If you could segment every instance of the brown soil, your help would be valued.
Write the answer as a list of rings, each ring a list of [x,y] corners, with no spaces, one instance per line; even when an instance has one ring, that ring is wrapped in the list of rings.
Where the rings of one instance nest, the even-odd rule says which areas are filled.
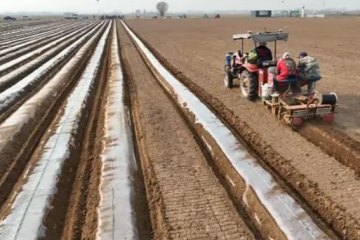
[[[285,178],[317,212],[346,239],[358,239],[359,230],[358,220],[359,204],[354,200],[360,190],[360,184],[354,172],[345,167],[300,136],[278,122],[263,109],[257,105],[240,98],[238,89],[229,90],[223,87],[223,74],[222,70],[224,57],[224,53],[229,50],[227,39],[231,38],[234,29],[236,29],[238,19],[205,20],[201,19],[197,20],[148,21],[128,21],[133,28],[146,40],[155,47],[157,51],[178,69],[173,69],[179,77],[220,114],[227,122],[233,126],[236,130],[268,164]],[[263,20],[257,20],[241,19],[241,21],[248,21],[247,28],[254,28],[264,24]],[[305,21],[314,21],[314,25],[324,23],[322,20],[307,20]],[[296,25],[292,19],[288,24]],[[313,55],[317,56],[316,51],[311,51]],[[280,20],[271,19],[273,23]],[[319,167],[321,167],[321,172],[319,175]]]
[[[192,239],[215,239],[219,238],[236,239],[254,239],[254,237],[238,214],[227,194],[212,171],[189,129],[175,108],[142,61],[140,56],[122,27],[119,27],[119,34],[125,58],[129,62],[132,79],[128,79],[133,85],[131,94],[137,131],[138,145],[143,158],[142,165],[144,172],[154,232],[154,239],[161,239],[166,238],[175,239],[185,238]]]

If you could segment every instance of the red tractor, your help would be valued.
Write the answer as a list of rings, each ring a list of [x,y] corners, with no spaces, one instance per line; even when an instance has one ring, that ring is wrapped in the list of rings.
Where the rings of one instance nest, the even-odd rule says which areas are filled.
[[[264,106],[279,119],[294,127],[302,125],[303,121],[308,119],[321,117],[330,122],[334,120],[335,107],[338,99],[335,93],[322,94],[315,90],[315,83],[322,79],[320,78],[300,82],[301,86],[307,85],[313,81],[312,88],[310,90],[299,95],[292,94],[290,84],[299,80],[295,78],[288,79],[279,82],[280,90],[278,94],[272,94],[273,90],[273,85],[275,75],[275,71],[269,71],[270,67],[276,67],[277,63],[276,56],[276,45],[278,41],[287,41],[289,35],[281,30],[276,32],[266,32],[254,33],[250,32],[243,34],[239,34],[233,35],[233,40],[241,40],[242,44],[241,49],[237,53],[229,52],[226,54],[225,67],[225,76],[224,81],[226,86],[231,88],[235,79],[239,79],[240,91],[242,96],[247,98],[260,97]],[[243,52],[244,39],[252,39],[256,48],[256,45],[262,42],[274,42],[274,58],[270,61],[263,61],[255,63],[249,63],[248,58],[249,54]]]

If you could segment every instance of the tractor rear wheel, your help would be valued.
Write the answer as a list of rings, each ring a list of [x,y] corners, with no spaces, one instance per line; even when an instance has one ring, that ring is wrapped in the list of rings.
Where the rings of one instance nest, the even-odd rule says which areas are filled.
[[[242,72],[240,78],[240,88],[242,96],[243,96],[252,101],[256,99],[258,96],[258,81],[256,76],[257,75],[246,70]]]
[[[226,87],[231,88],[233,87],[233,76],[231,72],[226,72],[225,79],[224,77],[224,82]]]

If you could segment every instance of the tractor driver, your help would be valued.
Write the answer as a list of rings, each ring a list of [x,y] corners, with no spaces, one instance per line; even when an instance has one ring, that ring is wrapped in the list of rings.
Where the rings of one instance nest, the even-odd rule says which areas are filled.
[[[268,44],[265,42],[260,42],[258,46],[255,49],[258,55],[258,61],[271,61],[273,58],[271,50],[266,46]]]
[[[267,45],[266,42],[260,42],[258,46],[251,50],[251,51],[248,57],[248,62],[251,64],[257,64],[260,62],[267,61],[271,61],[273,58],[271,50],[265,45]]]

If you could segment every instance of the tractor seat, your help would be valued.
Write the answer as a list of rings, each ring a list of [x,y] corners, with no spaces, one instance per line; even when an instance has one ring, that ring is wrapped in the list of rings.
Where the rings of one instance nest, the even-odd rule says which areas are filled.
[[[322,77],[319,77],[310,79],[306,80],[303,81],[313,82],[316,82],[320,80],[321,80]]]
[[[278,82],[279,83],[284,83],[288,84],[288,87],[286,91],[281,95],[286,97],[289,92],[290,92],[291,88],[291,83],[296,83],[297,79],[296,76],[292,76],[287,79],[281,80],[280,81],[274,78],[273,80]]]
[[[276,60],[274,61],[270,61],[266,60],[268,61],[258,61],[257,66],[260,68],[264,68],[275,67],[277,65],[277,61]]]
[[[302,84],[300,85],[307,84],[308,86],[308,90],[309,94],[311,91],[312,93],[315,88],[316,82],[320,80],[321,80],[322,77],[318,77],[314,78],[306,80],[301,80],[301,82]],[[309,83],[314,83],[310,85],[309,84]]]
[[[290,77],[290,78],[282,80],[280,80],[280,81],[274,78],[273,80],[278,82],[281,83],[294,83],[298,80],[297,79],[296,77]]]

